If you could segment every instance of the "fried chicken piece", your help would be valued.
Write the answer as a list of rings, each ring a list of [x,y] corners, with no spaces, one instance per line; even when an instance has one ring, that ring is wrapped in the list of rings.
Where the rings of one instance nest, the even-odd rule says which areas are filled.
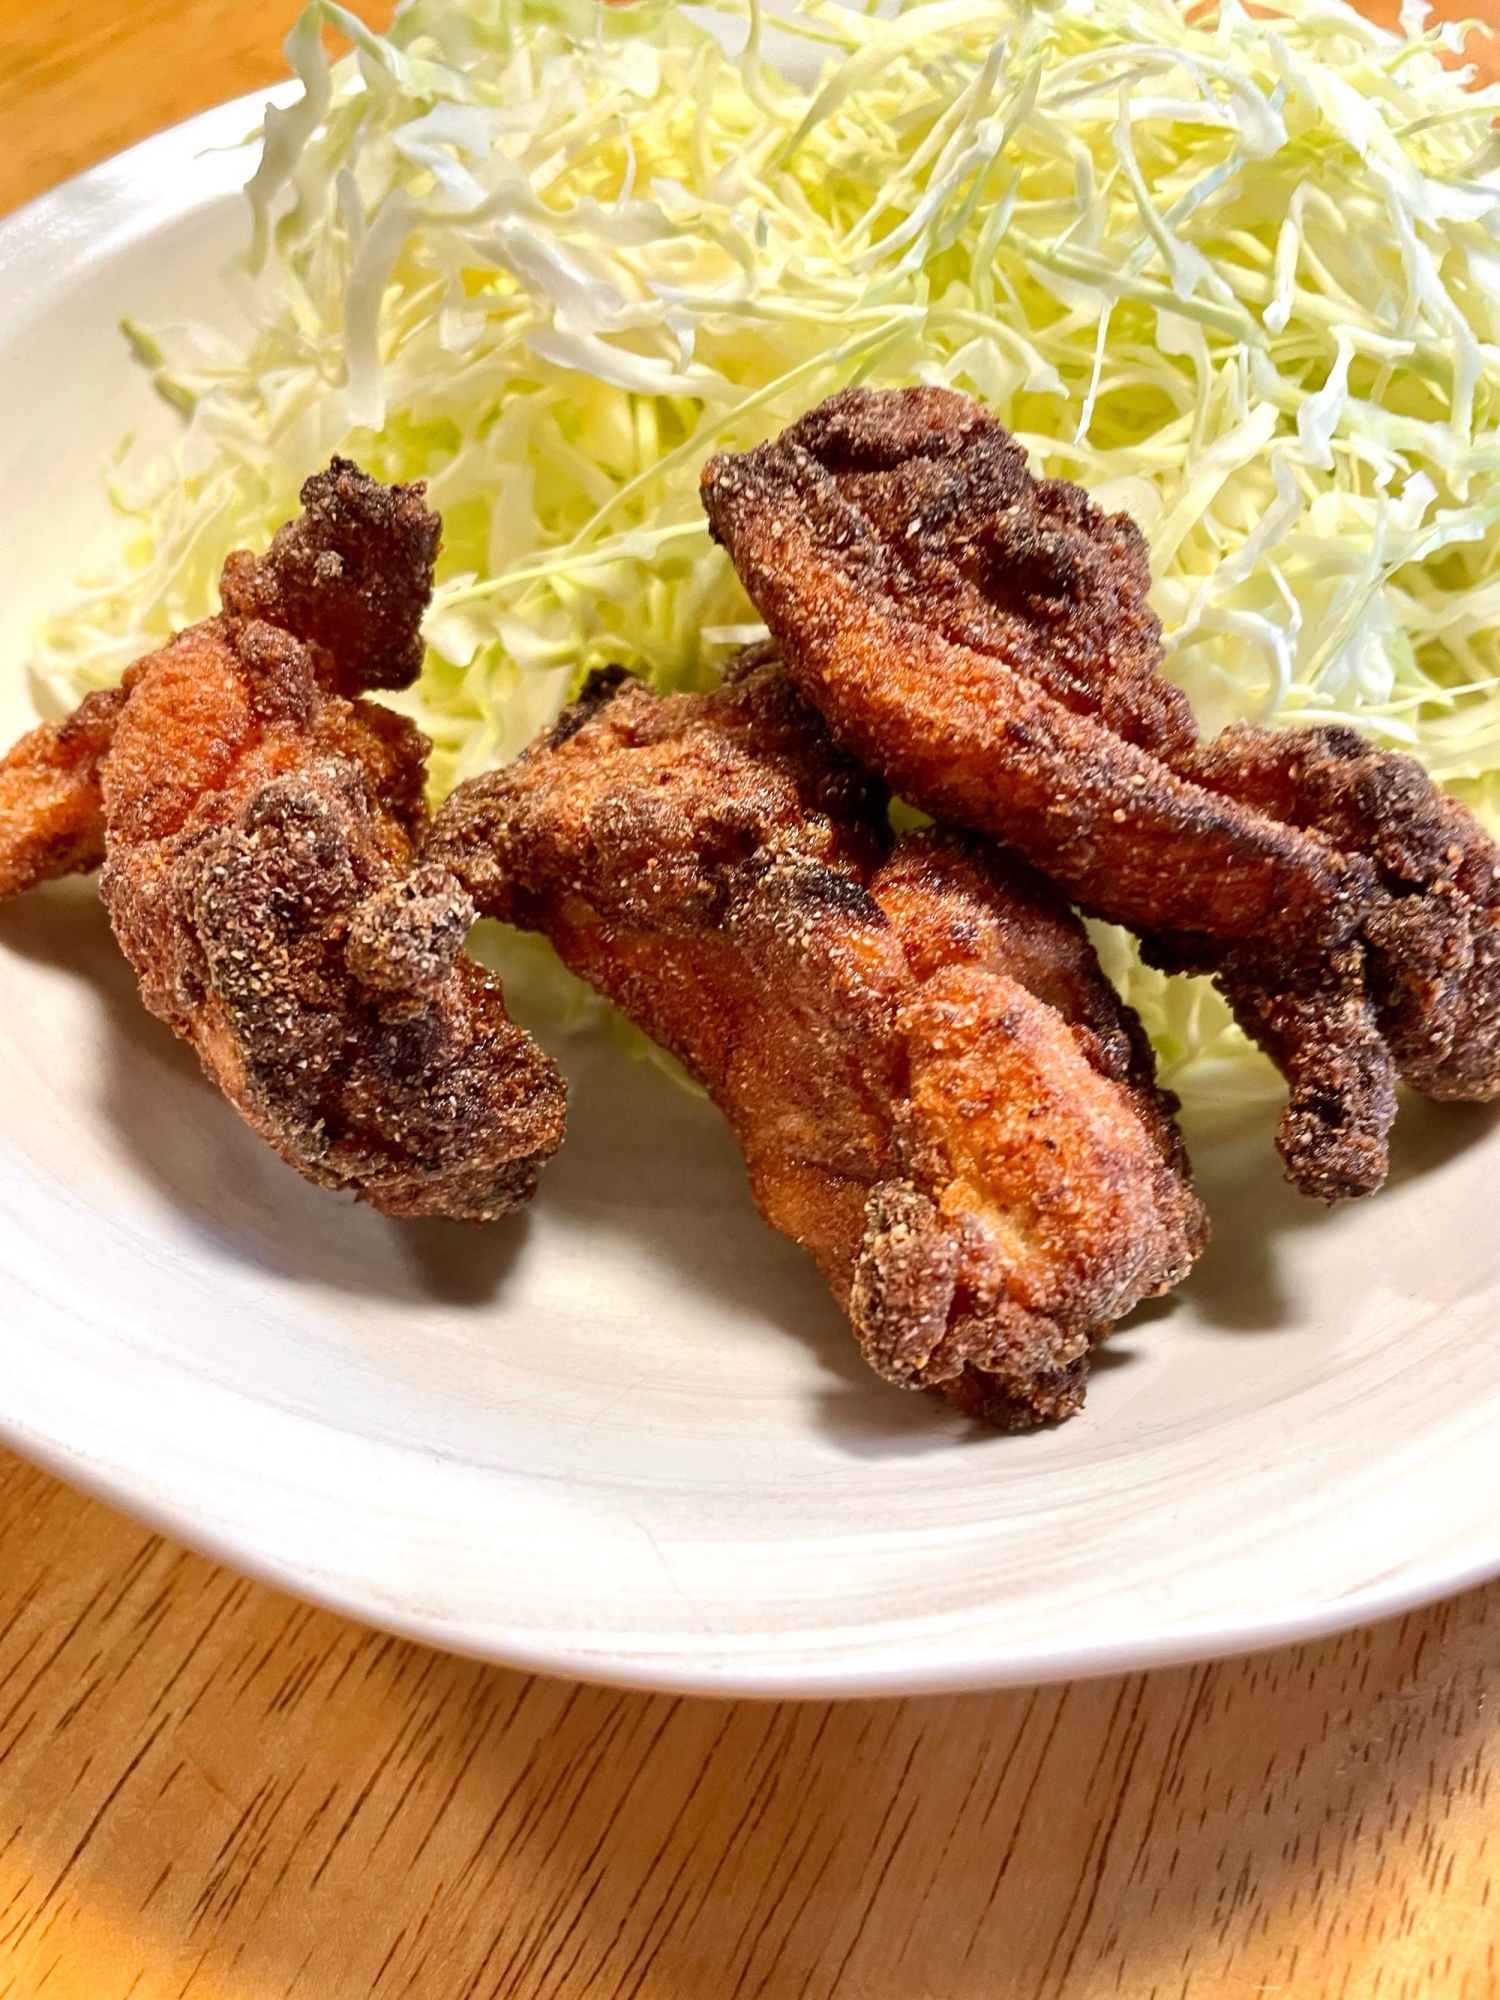
[[[109,748],[125,694],[121,688],[89,694],[67,718],[42,724],[21,740],[0,763],[0,896],[9,896],[56,877],[96,869],[104,860],[104,825],[99,766]]]
[[[1079,922],[1038,876],[980,839],[936,831],[891,842],[884,790],[835,745],[775,657],[751,656],[714,692],[659,699],[617,669],[593,676],[580,701],[516,764],[462,784],[439,812],[423,853],[459,878],[482,911],[547,934],[565,961],[682,1062],[730,1119],[764,1218],[813,1252],[873,1368],[903,1387],[939,1387],[951,1401],[1007,1429],[1064,1417],[1083,1399],[1090,1345],[1132,1304],[1179,1281],[1206,1237],[1172,1116],[1139,1025],[1106,984]]]
[[[342,460],[303,487],[304,516],[280,530],[264,558],[233,554],[223,572],[223,611],[129,669],[118,691],[87,697],[73,717],[35,729],[0,763],[0,885],[6,893],[102,861],[101,894],[147,1005],[193,1045],[210,1076],[285,1161],[318,1185],[350,1189],[388,1215],[489,1219],[523,1203],[562,1136],[565,1092],[554,1065],[507,1016],[499,985],[461,951],[474,908],[455,878],[429,863],[413,868],[413,848],[425,829],[425,737],[400,715],[357,698],[359,688],[409,683],[421,666],[419,622],[430,592],[440,524],[416,487],[385,487]]]
[[[1439,790],[1411,756],[1380,750],[1350,728],[1321,725],[1280,731],[1236,723],[1210,743],[1192,746],[1179,760],[1200,783],[1293,825],[1314,827],[1346,850],[1364,853],[1376,864],[1381,887],[1363,927],[1369,982],[1380,1028],[1404,1081],[1434,1099],[1482,1101],[1500,1095],[1500,849],[1464,806]]]
[[[1468,810],[1439,790],[1414,758],[1379,749],[1350,728],[1312,726],[1280,731],[1240,723],[1202,744],[1185,694],[1159,675],[1161,631],[1145,600],[1150,580],[1146,545],[1126,517],[1106,522],[1081,489],[1065,481],[1032,481],[1020,451],[998,426],[987,423],[935,480],[926,465],[921,534],[912,538],[903,483],[854,471],[839,484],[899,552],[924,616],[956,642],[995,652],[1071,709],[1101,719],[1114,734],[1157,755],[1179,777],[1288,825],[1320,833],[1345,854],[1368,856],[1381,885],[1362,930],[1364,970],[1382,1036],[1404,1081],[1433,1098],[1485,1098],[1500,1093],[1500,851]],[[1356,1012],[1353,1041],[1337,1014],[1315,1009],[1310,1031],[1328,1031],[1328,1059],[1359,1061],[1369,1046],[1353,978],[1340,976],[1345,1008]],[[1296,1006],[1295,996],[1231,974],[1232,998],[1263,1039],[1266,1013]],[[1305,1061],[1306,1035],[1275,1035],[1287,1062]],[[989,543],[985,561],[973,559],[976,524]],[[1357,1088],[1379,1088],[1373,1075]]]
[[[1396,1069],[1432,1095],[1490,1096],[1500,1089],[1500,944],[1491,845],[1475,821],[1409,763],[1328,731],[1317,754],[1294,733],[1232,731],[1216,745],[1200,745],[1185,696],[1162,679],[1145,541],[1125,515],[1106,518],[1075,485],[1030,478],[1020,448],[978,404],[945,389],[837,394],[766,446],[710,461],[702,480],[708,518],[801,685],[845,743],[917,806],[1010,842],[1082,908],[1133,928],[1153,964],[1213,974],[1242,1024],[1281,1064],[1291,1090],[1278,1141],[1294,1184],[1330,1200],[1370,1191],[1385,1177]]]

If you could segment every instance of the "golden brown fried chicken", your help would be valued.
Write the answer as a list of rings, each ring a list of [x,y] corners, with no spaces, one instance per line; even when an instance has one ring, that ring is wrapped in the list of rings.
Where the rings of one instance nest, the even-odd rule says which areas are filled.
[[[1081,907],[1136,930],[1155,964],[1213,974],[1244,1026],[1282,1066],[1291,1088],[1279,1142],[1293,1182],[1329,1200],[1372,1190],[1385,1176],[1396,1069],[1429,1094],[1480,1097],[1500,1092],[1500,855],[1465,810],[1438,794],[1413,762],[1375,751],[1350,732],[1237,731],[1201,746],[1185,697],[1159,676],[1160,629],[1147,603],[1148,551],[1127,516],[1105,517],[1075,485],[1030,478],[1020,448],[980,406],[950,391],[843,392],[755,451],[713,459],[702,476],[705,509],[800,684],[849,747],[918,806],[1009,841]]]
[[[580,701],[516,764],[461,785],[439,812],[423,853],[462,881],[482,911],[546,933],[566,962],[682,1061],[731,1120],[765,1219],[813,1252],[874,1368],[905,1387],[937,1386],[959,1406],[1012,1429],[1067,1415],[1083,1397],[1090,1344],[1137,1301],[1179,1281],[1207,1233],[1140,1027],[1104,981],[1084,932],[1059,897],[1021,863],[971,836],[928,832],[891,843],[884,790],[832,744],[821,721],[775,658],[752,657],[717,691],[659,699],[616,669],[593,677]]]
[[[387,1214],[489,1219],[525,1201],[563,1133],[564,1087],[552,1063],[507,1016],[499,985],[461,952],[474,909],[454,877],[412,857],[424,824],[425,739],[406,719],[357,697],[361,688],[405,685],[421,667],[420,619],[429,597],[440,526],[416,487],[385,487],[342,460],[303,487],[303,516],[279,531],[266,557],[231,555],[223,573],[223,611],[129,669],[119,690],[89,696],[71,718],[37,728],[0,763],[0,893],[103,862],[102,898],[149,1007],[193,1044],[210,1076],[284,1159],[316,1184],[353,1190]]]
[[[17,743],[0,764],[0,896],[12,895],[51,878],[97,869],[104,859],[104,820],[99,771],[127,694],[119,688],[89,694],[66,719],[42,724]]]

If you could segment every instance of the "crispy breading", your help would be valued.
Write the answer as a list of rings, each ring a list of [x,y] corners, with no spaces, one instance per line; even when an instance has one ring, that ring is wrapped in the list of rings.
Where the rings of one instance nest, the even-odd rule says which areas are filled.
[[[1302,747],[1299,733],[1234,732],[1201,746],[1184,696],[1159,676],[1160,632],[1150,608],[1147,546],[1127,516],[1105,517],[1076,486],[1029,477],[1018,446],[980,406],[946,389],[840,393],[759,449],[713,459],[702,476],[708,516],[795,675],[842,740],[917,806],[1009,841],[1081,907],[1136,930],[1151,961],[1172,970],[1212,972],[1241,1022],[1284,1068],[1291,1091],[1278,1142],[1294,1183],[1329,1200],[1370,1191],[1385,1177],[1396,1069],[1432,1095],[1493,1096],[1500,1088],[1500,951],[1493,846],[1464,808],[1438,794],[1418,768],[1342,733]]]
[[[101,894],[148,1006],[194,1046],[211,1078],[287,1162],[318,1185],[349,1189],[388,1214],[488,1219],[525,1202],[563,1131],[564,1089],[554,1065],[508,1017],[498,983],[461,951],[474,909],[455,879],[429,864],[413,869],[413,845],[425,828],[425,738],[404,718],[357,697],[360,687],[408,682],[420,667],[419,621],[430,591],[439,527],[418,486],[388,488],[339,460],[303,488],[304,516],[279,532],[266,557],[232,556],[225,572],[225,610],[129,669],[119,691],[86,699],[73,719],[34,730],[0,766],[0,883],[11,889],[102,861]]]
[[[1432,1098],[1482,1100],[1500,1095],[1500,850],[1465,806],[1439,790],[1412,756],[1380,750],[1349,727],[1320,726],[1277,731],[1238,723],[1182,757],[1198,781],[1290,824],[1315,827],[1344,849],[1368,854],[1378,870],[1381,890],[1363,926],[1368,978],[1380,1027],[1404,1081]]]
[[[439,812],[423,852],[463,881],[481,911],[547,933],[565,961],[680,1059],[726,1114],[744,1152],[762,1215],[814,1254],[874,1368],[905,1387],[933,1387],[1004,1428],[1025,1428],[1069,1413],[1083,1397],[1090,1345],[1139,1299],[1178,1282],[1207,1231],[1140,1027],[1104,981],[1082,927],[1054,892],[1022,864],[972,836],[931,832],[891,842],[884,789],[840,751],[778,661],[754,656],[714,692],[659,699],[616,669],[594,677],[580,701],[516,764],[462,784]]]
[[[419,627],[430,597],[441,526],[439,517],[424,506],[422,485],[383,485],[346,460],[334,459],[328,472],[306,483],[300,496],[303,512],[278,530],[264,558],[240,550],[228,556],[221,578],[221,606],[226,617],[263,621],[318,647],[332,675],[331,691],[347,695],[409,686],[420,674],[424,653]]]
[[[104,824],[98,767],[109,747],[124,694],[120,689],[90,693],[67,718],[42,724],[20,740],[0,762],[0,897],[17,893],[50,879],[99,867],[104,857]]]

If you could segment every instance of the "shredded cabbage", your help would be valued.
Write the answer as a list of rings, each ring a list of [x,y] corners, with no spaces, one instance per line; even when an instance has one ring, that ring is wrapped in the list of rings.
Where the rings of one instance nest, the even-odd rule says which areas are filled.
[[[234,545],[263,545],[307,474],[338,449],[389,478],[425,477],[446,529],[425,674],[403,704],[433,737],[435,791],[518,751],[591,667],[619,661],[663,689],[706,684],[725,648],[760,629],[697,504],[697,471],[712,449],[753,444],[844,383],[947,382],[983,399],[1023,441],[1037,470],[1080,479],[1107,508],[1128,508],[1149,536],[1170,672],[1189,692],[1202,722],[1344,718],[1416,755],[1483,814],[1500,815],[1500,98],[1441,65],[1463,38],[1408,2],[1400,36],[1374,28],[1338,0],[1287,0],[1263,18],[1228,0],[1190,24],[1172,0],[935,0],[867,13],[809,0],[771,21],[726,0],[717,20],[665,0],[406,0],[386,37],[316,0],[286,42],[305,95],[266,117],[263,161],[249,187],[254,242],[233,278],[248,326],[236,339],[195,326],[129,330],[139,356],[188,421],[172,458],[116,492],[126,531],[117,573],[85,590],[37,636],[38,693],[55,708],[213,607],[218,566]],[[1121,938],[1100,933],[1110,967],[1145,1015],[1173,1081],[1208,1098],[1252,1095],[1268,1077],[1209,988],[1147,973]],[[325,27],[355,46],[330,63]]]

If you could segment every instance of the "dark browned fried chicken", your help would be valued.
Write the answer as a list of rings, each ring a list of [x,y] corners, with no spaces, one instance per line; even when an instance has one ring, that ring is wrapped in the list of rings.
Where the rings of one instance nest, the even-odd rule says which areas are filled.
[[[1500,854],[1469,813],[1437,792],[1413,760],[1377,751],[1349,730],[1235,730],[1201,745],[1185,697],[1159,675],[1160,629],[1149,608],[1147,547],[1127,516],[1105,517],[1075,485],[1030,478],[1021,449],[977,403],[942,389],[835,395],[766,446],[712,460],[702,478],[708,517],[800,684],[844,743],[917,806],[1009,841],[1081,907],[1134,929],[1155,964],[1213,974],[1243,1025],[1285,1070],[1291,1091],[1279,1141],[1292,1181],[1330,1200],[1369,1191],[1385,1177],[1396,1068],[1417,1088],[1437,1096],[1490,1097],[1500,1090]]]
[[[1090,1345],[1138,1300],[1178,1282],[1207,1231],[1140,1026],[1104,981],[1083,930],[1061,899],[1023,864],[973,836],[932,832],[891,843],[884,790],[841,751],[778,661],[760,656],[711,693],[658,698],[616,669],[593,677],[580,701],[519,762],[461,785],[439,812],[423,854],[462,881],[482,911],[547,934],[565,961],[685,1064],[731,1120],[765,1219],[814,1253],[873,1367],[906,1387],[937,1386],[957,1405],[1012,1429],[1067,1415],[1083,1397]]]
[[[1401,1076],[1414,1089],[1436,1099],[1482,1101],[1500,1093],[1500,851],[1466,807],[1437,789],[1414,757],[1378,749],[1352,729],[1325,725],[1278,731],[1238,723],[1209,743],[1184,748],[1182,763],[1205,788],[1232,796],[1291,825],[1315,827],[1347,851],[1367,854],[1378,870],[1380,887],[1362,930],[1368,981],[1379,1025]]]
[[[194,1046],[210,1076],[281,1157],[316,1184],[351,1189],[389,1215],[489,1219],[524,1202],[562,1136],[566,1095],[555,1066],[507,1016],[499,985],[461,951],[474,909],[456,879],[430,862],[413,867],[413,847],[425,828],[425,739],[405,718],[358,698],[361,688],[405,686],[421,668],[420,619],[429,597],[440,526],[416,487],[385,487],[342,460],[302,488],[303,516],[279,530],[266,557],[231,555],[222,577],[223,611],[129,669],[119,690],[89,696],[65,722],[41,724],[0,762],[0,894],[102,863],[101,894],[148,1006]]]

